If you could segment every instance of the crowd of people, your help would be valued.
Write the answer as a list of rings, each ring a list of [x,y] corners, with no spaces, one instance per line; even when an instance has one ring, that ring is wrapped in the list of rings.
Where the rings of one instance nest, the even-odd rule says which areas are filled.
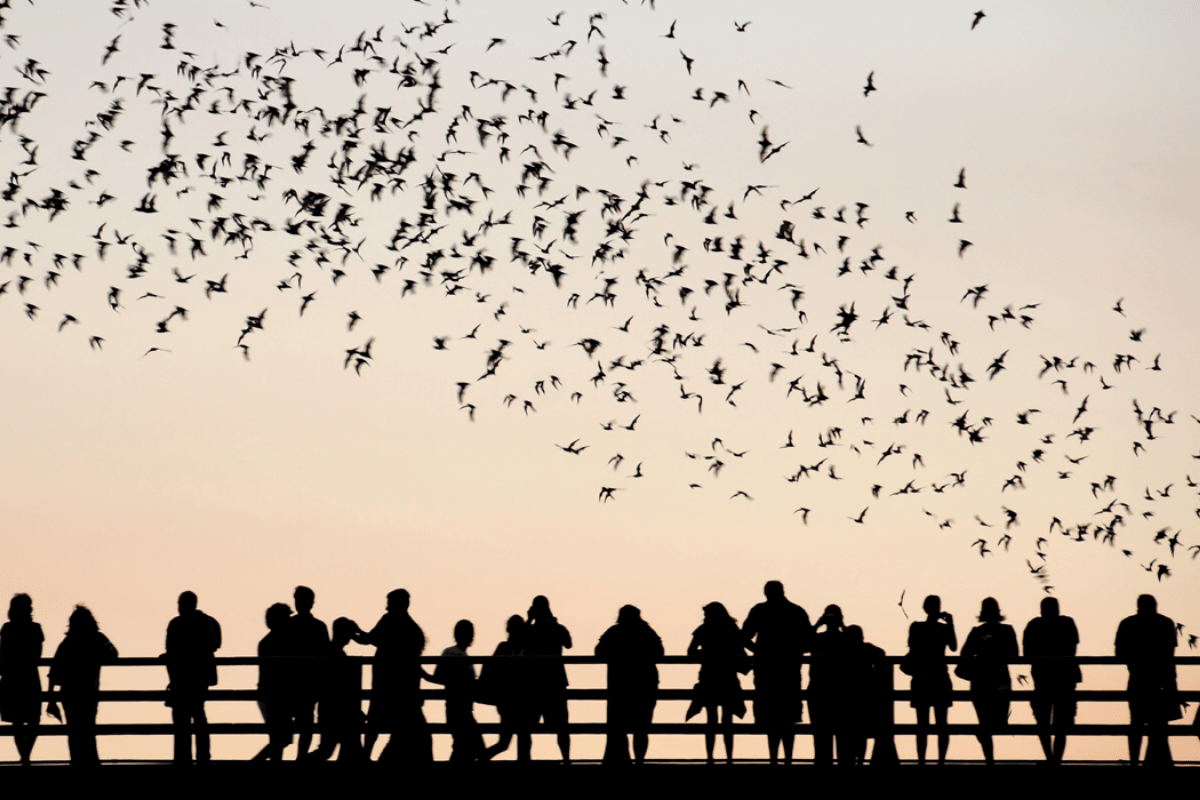
[[[555,617],[546,596],[535,597],[525,617],[513,615],[506,624],[507,636],[479,672],[466,656],[474,641],[474,624],[461,619],[432,674],[420,664],[428,639],[409,613],[410,594],[401,588],[388,594],[386,612],[369,631],[343,616],[328,626],[313,615],[315,592],[299,585],[291,606],[276,602],[266,612],[267,633],[259,643],[258,705],[270,734],[254,760],[281,760],[294,742],[297,760],[370,761],[380,735],[389,736],[377,760],[414,763],[433,761],[432,739],[423,713],[422,680],[445,687],[446,721],[454,739],[450,761],[487,761],[506,751],[516,738],[518,761],[530,760],[532,732],[554,732],[563,762],[571,761],[566,669],[558,657],[574,645],[569,631]],[[706,712],[706,759],[713,764],[717,734],[722,733],[726,762],[733,762],[735,720],[748,712],[739,675],[753,673],[753,720],[767,735],[770,762],[792,762],[795,728],[808,704],[816,763],[844,765],[865,764],[868,738],[876,738],[875,759],[891,744],[892,666],[883,650],[865,641],[861,627],[845,624],[840,607],[830,604],[813,624],[805,610],[786,598],[782,583],[771,580],[741,626],[720,602],[708,603],[686,653],[701,663],[686,719]],[[994,764],[993,733],[1008,724],[1012,683],[1007,661],[1023,656],[1032,659],[1032,708],[1047,763],[1061,763],[1076,710],[1078,630],[1053,597],[1042,600],[1040,615],[1026,624],[1020,641],[994,598],[986,598],[964,644],[954,674],[969,683],[985,761]],[[1182,717],[1173,658],[1178,636],[1174,621],[1158,613],[1154,596],[1141,595],[1136,614],[1120,622],[1114,652],[1129,668],[1130,764],[1140,763],[1144,725],[1149,739],[1143,763],[1170,764],[1172,755],[1162,725]],[[607,663],[607,764],[645,760],[659,685],[657,662],[665,653],[661,639],[634,605],[626,605],[595,646],[595,655]],[[218,679],[215,655],[222,645],[220,623],[199,609],[196,594],[183,591],[166,635],[167,701],[175,728],[174,759],[178,765],[211,760],[205,701]],[[67,724],[71,764],[99,764],[95,729],[101,666],[119,657],[88,608],[77,605],[49,670],[45,713]],[[30,763],[45,700],[37,660],[42,657],[44,638],[29,595],[17,594],[0,631],[0,719],[20,728],[13,736],[22,764]],[[945,726],[953,700],[947,653],[959,650],[954,619],[931,594],[923,603],[926,619],[912,622],[900,670],[911,677],[911,701],[919,726],[937,735],[937,763],[945,762],[950,741]],[[351,642],[375,647],[368,710],[362,711],[362,663],[344,652]],[[487,747],[473,714],[477,702],[496,706],[502,730],[496,742]],[[927,733],[916,733],[917,763],[926,763]],[[810,655],[809,686],[803,692],[800,667]],[[321,731],[318,747],[312,748],[314,723]]]

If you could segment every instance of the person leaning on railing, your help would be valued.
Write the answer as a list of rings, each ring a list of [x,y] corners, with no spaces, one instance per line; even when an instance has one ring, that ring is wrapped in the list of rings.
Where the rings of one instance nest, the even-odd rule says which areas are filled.
[[[1031,705],[1036,722],[1044,729],[1038,735],[1047,763],[1060,764],[1064,756],[1068,729],[1073,725],[1077,706],[1075,697],[1076,687],[1083,679],[1079,665],[1071,659],[1076,655],[1079,637],[1074,620],[1068,616],[1061,615],[1057,599],[1048,597],[1041,601],[1041,615],[1030,620],[1023,633],[1024,656],[1030,659],[1049,658],[1048,662],[1033,660],[1031,667],[1034,689]]]
[[[1127,689],[1129,697],[1130,723],[1137,732],[1131,732],[1128,738],[1130,764],[1138,765],[1142,740],[1141,725],[1149,726],[1150,730],[1145,759],[1146,765],[1168,765],[1173,762],[1165,728],[1167,723],[1182,718],[1182,710],[1177,696],[1176,675],[1173,658],[1177,643],[1176,627],[1171,619],[1157,612],[1157,601],[1152,595],[1144,594],[1137,598],[1137,614],[1123,619],[1118,628],[1115,643],[1115,656],[1128,662],[1129,678]]]
[[[55,686],[60,687],[66,719],[69,726],[68,745],[72,765],[90,766],[99,764],[95,727],[98,708],[101,666],[117,660],[118,651],[101,631],[91,611],[83,605],[77,605],[69,618],[68,631],[56,651],[49,675],[48,690],[53,692]],[[62,715],[54,699],[47,705],[47,713],[62,722]]]

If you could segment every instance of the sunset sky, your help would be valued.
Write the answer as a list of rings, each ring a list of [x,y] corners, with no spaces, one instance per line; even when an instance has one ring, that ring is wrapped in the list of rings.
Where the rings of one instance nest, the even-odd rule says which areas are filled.
[[[505,620],[544,593],[585,656],[625,603],[638,605],[671,654],[683,654],[705,604],[718,599],[741,621],[772,578],[815,619],[832,602],[887,652],[899,655],[925,595],[940,594],[964,641],[984,597],[995,596],[1019,634],[1049,587],[1080,627],[1082,655],[1110,655],[1116,626],[1145,591],[1189,634],[1200,632],[1196,590],[1200,466],[1198,277],[1193,225],[1200,213],[1196,50],[1200,23],[1192,3],[1005,2],[970,28],[978,7],[955,3],[616,2],[428,3],[424,2],[76,4],[69,24],[49,3],[4,9],[3,108],[33,107],[0,128],[0,154],[10,190],[0,210],[0,387],[1,592],[29,592],[52,654],[74,603],[87,603],[122,655],[158,655],[180,591],[190,588],[225,630],[224,655],[253,654],[268,606],[304,583],[317,591],[316,615],[374,625],[392,588],[408,588],[431,655],[450,645],[455,620],[474,620],[480,656],[502,639]],[[105,686],[161,687],[166,674],[145,669],[105,672]],[[101,742],[102,756],[170,753],[163,742]],[[1123,741],[1072,744],[1070,755],[1120,756]],[[702,754],[692,738],[652,745],[651,756]],[[214,757],[242,757],[259,742],[217,739]],[[363,166],[410,155],[399,180]],[[1093,671],[1088,686],[1123,684],[1123,670]],[[1003,740],[998,757],[1033,752],[1034,741]],[[258,719],[250,705],[211,712],[214,719]],[[691,686],[692,669],[664,671],[664,686]],[[251,687],[253,671],[227,671],[221,686]],[[684,705],[660,704],[658,721],[681,721]],[[975,757],[979,746],[962,737],[950,756]],[[1176,758],[1198,758],[1196,741],[1177,741]],[[65,752],[65,742],[43,742],[36,756]],[[175,161],[169,184],[147,171]],[[968,703],[957,704],[952,720],[975,721]],[[601,680],[602,671],[578,671],[574,685]],[[1197,669],[1183,669],[1180,686],[1197,687]],[[68,204],[51,218],[55,189]]]

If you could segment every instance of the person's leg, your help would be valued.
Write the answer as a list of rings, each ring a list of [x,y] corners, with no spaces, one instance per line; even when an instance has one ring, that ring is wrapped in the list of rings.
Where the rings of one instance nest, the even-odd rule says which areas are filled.
[[[297,699],[295,705],[295,724],[300,730],[297,745],[296,760],[301,760],[307,757],[313,740],[313,734],[303,729],[313,725],[316,718],[316,700],[306,696]]]
[[[196,762],[200,764],[208,764],[211,760],[211,746],[204,697],[202,696],[197,701],[194,709],[192,722],[195,739],[195,754]]]
[[[15,743],[19,756],[22,765],[30,765],[32,751],[37,738],[34,734],[23,732],[15,735]],[[27,723],[15,723],[20,729],[29,729],[31,726]]]
[[[1140,727],[1143,722],[1141,718],[1140,710],[1135,704],[1135,702],[1130,702],[1130,723],[1136,733],[1130,733],[1128,736],[1128,743],[1129,761],[1131,766],[1137,766],[1139,762],[1142,740],[1142,735],[1140,731]]]
[[[171,714],[174,731],[174,741],[173,760],[175,764],[192,764],[191,729],[191,709],[184,697],[175,697],[172,701]]]
[[[935,723],[939,730],[937,737],[938,751],[938,765],[944,765],[947,756],[950,737],[945,731],[947,725],[948,715],[948,708],[945,706],[934,708]]]
[[[67,723],[73,731],[68,736],[71,764],[89,766],[99,764],[95,730],[98,705],[98,701],[87,699],[77,699],[70,701],[63,701],[63,708]]]
[[[554,712],[554,719],[551,724],[564,727],[569,723],[567,701],[565,693],[553,700]],[[571,747],[570,734],[564,730],[557,735],[557,741],[561,756],[564,764],[570,763],[570,753]],[[548,722],[552,721],[547,717]]]
[[[919,765],[924,765],[926,760],[927,744],[927,734],[925,729],[928,727],[930,718],[930,706],[926,705],[915,706],[917,724],[919,729],[915,736],[915,740],[917,759]]]
[[[724,731],[724,740],[726,755],[726,764],[733,764],[734,750],[733,712],[726,706],[722,711],[723,718],[722,723]]]
[[[515,711],[505,705],[497,707],[502,728],[497,741],[494,745],[485,748],[481,760],[491,760],[497,755],[506,751],[511,744],[515,732],[514,727]]]
[[[706,754],[706,760],[708,764],[714,763],[714,755],[717,723],[718,719],[718,707],[714,704],[709,704],[705,706],[706,716],[706,730],[704,735]]]
[[[769,760],[772,765],[777,764],[781,740],[781,736],[773,731],[767,733],[768,746],[769,752]]]
[[[785,765],[790,765],[793,759],[794,743],[794,735],[792,732],[792,724],[789,722],[785,732],[780,736],[784,757],[784,761]]]
[[[1038,698],[1035,686],[1035,697],[1031,701],[1031,708],[1035,721],[1038,726],[1038,739],[1047,762],[1054,762],[1052,734],[1055,711],[1053,698],[1047,696]]]

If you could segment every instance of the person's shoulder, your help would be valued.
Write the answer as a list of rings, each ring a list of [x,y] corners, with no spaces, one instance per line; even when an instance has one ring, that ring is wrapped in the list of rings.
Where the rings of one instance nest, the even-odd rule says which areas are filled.
[[[461,647],[454,645],[444,649],[441,654],[443,657],[458,656],[465,656],[465,652]]]

